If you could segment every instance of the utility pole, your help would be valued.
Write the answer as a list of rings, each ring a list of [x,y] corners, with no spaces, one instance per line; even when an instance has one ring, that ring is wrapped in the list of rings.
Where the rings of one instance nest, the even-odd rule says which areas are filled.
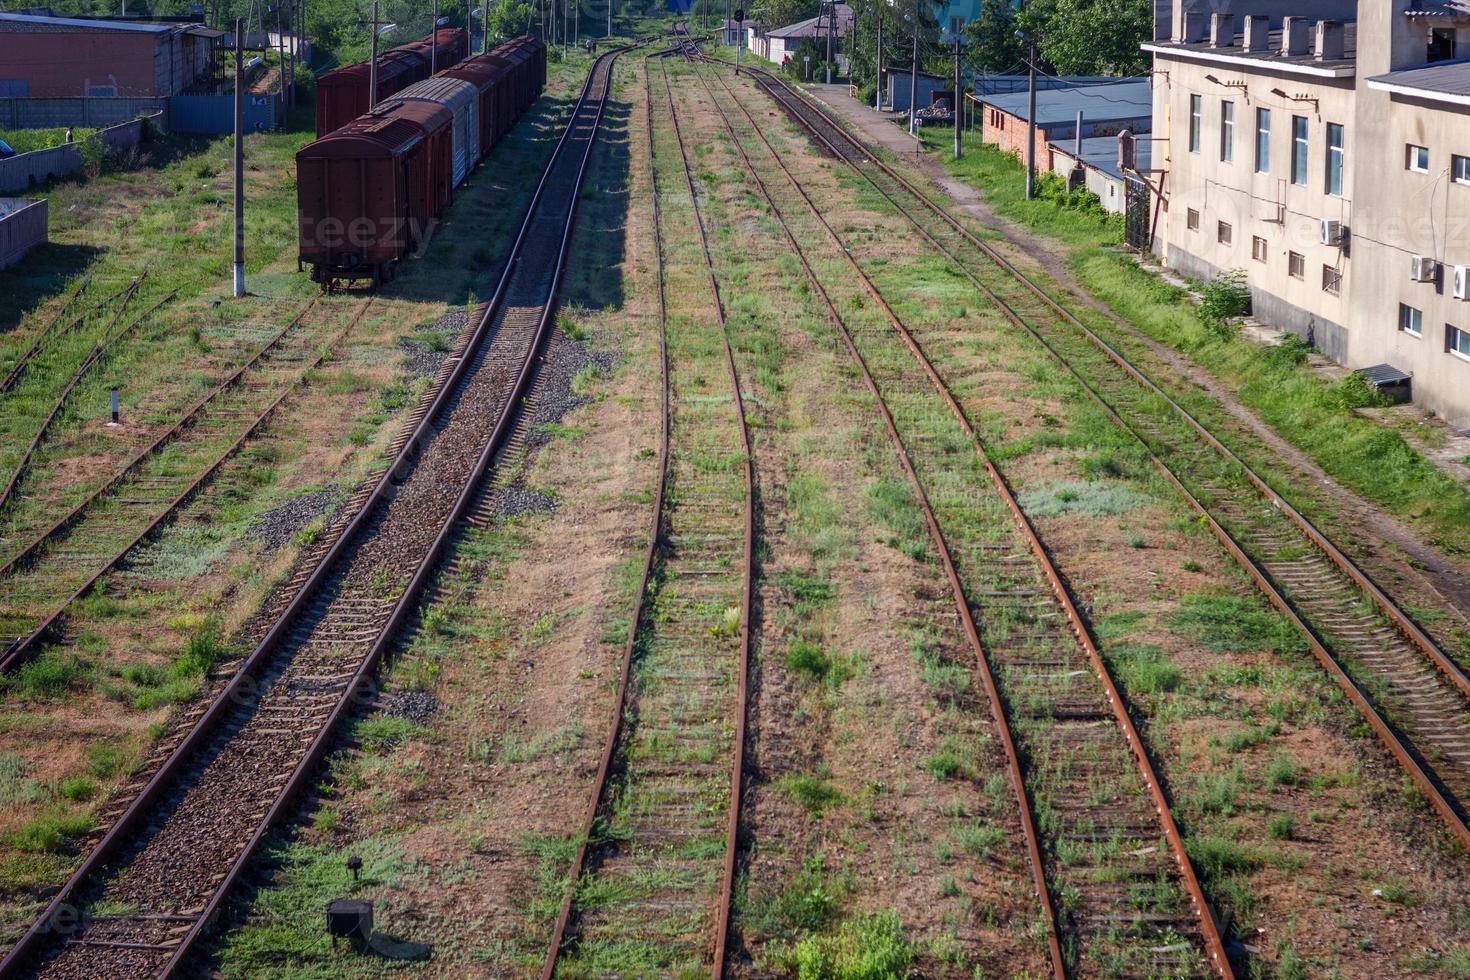
[[[831,85],[833,80],[833,54],[834,36],[836,28],[836,0],[827,0],[827,11],[830,16],[827,35],[826,84]]]
[[[432,7],[432,15],[430,36],[431,44],[431,76],[437,73],[438,31],[439,12],[438,0],[434,0]]]
[[[961,83],[961,46],[960,33],[963,22],[961,17],[954,15],[951,19],[951,29],[954,39],[954,93],[952,111],[952,118],[954,130],[954,157],[958,160],[961,156],[961,127],[960,123],[963,94]]]
[[[607,24],[606,37],[610,39],[612,31],[613,5],[613,0],[607,0]]]
[[[1029,39],[1028,52],[1028,125],[1027,168],[1025,198],[1030,201],[1035,195],[1036,173],[1036,103],[1037,99],[1036,84],[1036,69],[1037,47],[1034,39]]]
[[[377,104],[377,81],[378,59],[377,55],[379,22],[379,13],[378,0],[374,0],[372,13],[371,34],[371,52],[369,66],[369,102],[368,111],[371,112]]]
[[[565,60],[568,56],[568,16],[567,6],[568,0],[561,0],[562,20],[562,35],[563,59]]]
[[[883,104],[883,49],[882,45],[883,33],[883,17],[882,6],[879,5],[877,11],[877,37],[876,60],[876,84],[875,109],[881,113]]]
[[[909,133],[914,136],[917,132],[917,78],[919,27],[919,14],[916,6],[913,16],[912,57],[909,122]]]
[[[745,16],[743,8],[737,8],[735,11],[735,20],[737,28],[736,61],[735,59],[735,74],[739,76],[742,51],[744,46],[745,34],[743,23]]]
[[[580,16],[581,0],[573,0],[575,7],[575,12],[573,15],[573,46],[579,46],[580,42]]]
[[[233,297],[245,296],[244,261],[243,128],[243,22],[237,17],[235,21],[235,88],[234,111],[234,242]]]

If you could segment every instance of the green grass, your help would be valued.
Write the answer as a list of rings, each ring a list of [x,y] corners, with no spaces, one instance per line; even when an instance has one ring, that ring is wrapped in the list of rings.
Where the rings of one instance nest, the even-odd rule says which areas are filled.
[[[1168,622],[1171,627],[1199,643],[1206,649],[1218,652],[1248,652],[1270,650],[1285,653],[1305,653],[1305,640],[1285,618],[1267,606],[1258,596],[1241,596],[1225,593],[1204,593],[1186,597],[1181,607],[1169,615]]]
[[[797,943],[781,958],[786,969],[800,980],[892,980],[906,976],[913,959],[913,949],[905,934],[897,912],[890,910],[864,913],[842,923],[834,934],[809,937]]]
[[[823,680],[832,668],[832,662],[818,644],[802,639],[797,639],[790,645],[787,655],[787,664],[792,670],[805,675],[814,680]]]
[[[7,143],[17,153],[23,153],[65,145],[66,127],[13,130],[0,130],[0,139]],[[73,141],[79,141],[96,131],[89,128],[73,127]]]
[[[781,778],[779,785],[792,800],[814,817],[821,817],[826,809],[842,803],[843,797],[840,791],[828,781],[818,776],[809,774],[794,774]]]
[[[353,738],[366,753],[378,755],[384,754],[404,744],[411,738],[424,732],[421,726],[407,719],[395,717],[381,716],[359,720],[353,727]]]
[[[1162,648],[1149,643],[1124,643],[1109,648],[1105,653],[1129,693],[1159,694],[1177,690],[1183,679],[1182,670],[1173,662]]]

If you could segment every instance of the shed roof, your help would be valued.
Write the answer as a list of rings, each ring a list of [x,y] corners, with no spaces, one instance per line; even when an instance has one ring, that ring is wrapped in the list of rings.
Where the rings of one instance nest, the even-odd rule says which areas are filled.
[[[1371,88],[1402,95],[1408,95],[1458,105],[1470,105],[1470,60],[1460,60],[1384,74],[1367,79]]]
[[[29,25],[37,27],[58,27],[90,29],[97,31],[126,31],[157,34],[178,31],[181,27],[196,26],[171,23],[132,22],[67,18],[22,14],[0,13],[0,31],[4,31],[8,25]]]
[[[1042,126],[1074,122],[1078,111],[1082,111],[1086,119],[1092,122],[1152,118],[1152,96],[1150,79],[1144,78],[1130,78],[1107,84],[1068,87],[1037,92],[1037,125]],[[1028,119],[1028,92],[979,96],[978,101],[1024,120]]]
[[[767,31],[765,36],[779,38],[824,37],[830,32],[831,16],[817,16],[786,26]],[[838,36],[849,33],[854,23],[855,17],[851,7],[843,2],[835,5]]]
[[[475,104],[479,88],[466,80],[445,75],[438,75],[413,84],[397,93],[394,98],[400,100],[421,100],[435,103],[453,108],[465,104]]]
[[[1118,178],[1124,176],[1118,164],[1118,137],[1089,137],[1082,140],[1081,162],[1088,167]],[[1152,141],[1145,139],[1135,140],[1135,161],[1140,171],[1147,171],[1151,165]],[[1076,157],[1074,139],[1051,141],[1051,146],[1071,157]]]

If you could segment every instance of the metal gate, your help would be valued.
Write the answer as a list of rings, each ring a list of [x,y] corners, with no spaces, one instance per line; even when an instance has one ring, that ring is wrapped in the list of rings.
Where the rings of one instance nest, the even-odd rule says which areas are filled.
[[[1125,243],[1128,247],[1145,253],[1151,249],[1151,194],[1147,183],[1138,177],[1129,174],[1125,179]]]

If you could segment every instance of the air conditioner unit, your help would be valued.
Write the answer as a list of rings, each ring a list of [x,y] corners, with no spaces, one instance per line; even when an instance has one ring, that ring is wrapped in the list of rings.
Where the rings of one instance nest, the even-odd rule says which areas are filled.
[[[1334,247],[1341,247],[1344,235],[1344,229],[1340,220],[1332,219],[1322,219],[1320,223],[1320,243],[1325,246]]]
[[[1470,266],[1456,265],[1453,271],[1453,297],[1458,300],[1470,300]]]
[[[1436,260],[1431,257],[1423,256],[1412,256],[1411,261],[1411,267],[1410,276],[1413,281],[1420,282],[1433,282],[1437,279],[1438,265]]]

